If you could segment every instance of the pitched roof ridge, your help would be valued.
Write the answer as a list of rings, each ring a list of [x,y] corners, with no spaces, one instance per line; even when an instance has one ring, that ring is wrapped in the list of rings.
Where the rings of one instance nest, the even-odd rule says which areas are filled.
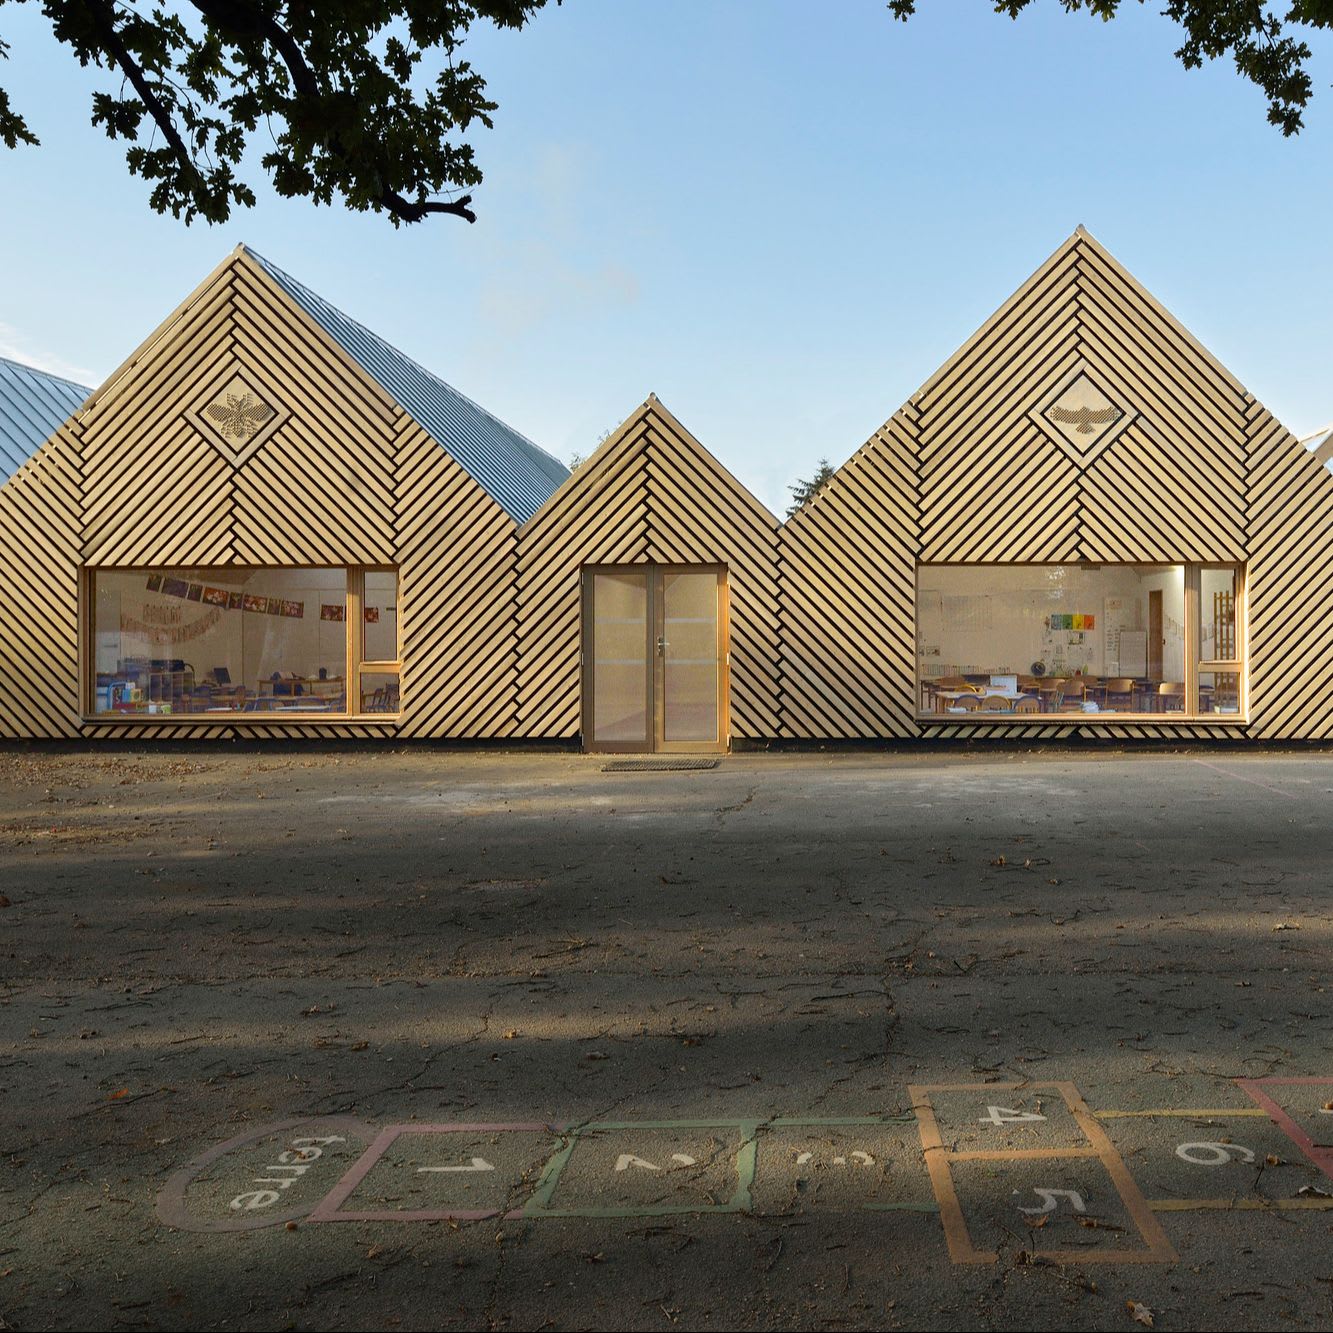
[[[294,287],[299,288],[313,300],[364,332],[367,336],[384,346],[427,378],[470,406],[491,419],[560,466],[557,458],[525,434],[461,391],[369,327],[350,315],[247,244],[241,243],[237,248],[252,257],[268,270],[280,275]]]
[[[37,374],[46,379],[52,380],[80,391],[86,396],[93,392],[93,386],[86,385],[81,382],[20,360],[8,356],[0,355],[0,362],[31,373]]]

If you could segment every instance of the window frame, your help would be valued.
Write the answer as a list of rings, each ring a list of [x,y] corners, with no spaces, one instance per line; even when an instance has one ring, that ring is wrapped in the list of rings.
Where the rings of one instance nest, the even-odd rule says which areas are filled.
[[[401,602],[401,581],[397,567],[377,565],[347,567],[348,587],[348,621],[356,626],[356,634],[350,634],[348,643],[349,663],[348,682],[355,680],[357,702],[363,698],[362,679],[363,674],[391,674],[397,677],[399,686],[398,707],[391,712],[381,713],[358,712],[349,716],[376,718],[385,717],[398,718],[402,711],[401,677],[402,673],[402,619],[399,610]],[[395,657],[389,660],[369,659],[364,656],[365,640],[364,606],[365,590],[365,576],[369,573],[392,573],[395,577]]]
[[[287,565],[267,564],[211,566],[206,564],[161,565],[85,565],[80,569],[79,658],[79,701],[81,722],[93,726],[172,727],[184,723],[213,726],[272,726],[334,724],[353,722],[398,723],[402,714],[401,672],[402,644],[402,583],[400,566],[381,564],[340,564],[331,562]],[[249,572],[289,572],[310,569],[342,569],[345,576],[345,639],[344,672],[346,705],[342,712],[290,709],[275,713],[262,711],[213,713],[117,714],[96,711],[96,581],[98,574],[144,574],[171,572],[179,569],[202,570],[217,569],[219,577],[242,570]],[[395,627],[397,660],[383,663],[363,660],[364,626],[362,619],[365,573],[392,573],[395,577]],[[349,709],[354,697],[360,703],[362,671],[396,672],[401,680],[397,708],[393,713],[366,713]]]
[[[1242,727],[1249,724],[1249,608],[1248,565],[1245,561],[1173,560],[1097,561],[1098,566],[1145,566],[1174,567],[1183,569],[1184,613],[1184,708],[1179,712],[1119,712],[1104,715],[1075,712],[988,715],[980,710],[959,716],[930,713],[923,710],[923,681],[919,648],[914,649],[914,720],[919,724],[959,726],[1014,726],[1053,725],[1116,726],[1128,723],[1179,724]],[[1235,572],[1236,659],[1204,659],[1201,654],[1202,640],[1201,574],[1205,570]],[[1082,561],[916,561],[913,591],[914,630],[918,624],[917,608],[923,571],[933,568],[1016,569],[1050,568],[1087,563]],[[1224,715],[1200,711],[1200,674],[1235,673],[1238,677],[1238,712]]]
[[[1248,720],[1249,701],[1248,658],[1248,584],[1245,564],[1226,562],[1200,562],[1186,565],[1186,602],[1187,624],[1194,626],[1196,655],[1192,664],[1187,657],[1186,687],[1188,699],[1192,699],[1197,710],[1199,699],[1199,677],[1203,674],[1235,674],[1238,679],[1237,713],[1226,715],[1231,718]],[[1206,571],[1230,571],[1235,574],[1233,612],[1235,622],[1236,658],[1202,658],[1203,622],[1202,574]],[[1199,712],[1200,717],[1210,720],[1216,719],[1217,714]],[[1195,602],[1192,614],[1190,608],[1191,596]]]

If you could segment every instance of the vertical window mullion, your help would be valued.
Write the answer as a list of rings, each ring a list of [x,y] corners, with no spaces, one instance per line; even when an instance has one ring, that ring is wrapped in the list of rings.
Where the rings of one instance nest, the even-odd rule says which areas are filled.
[[[1186,564],[1185,569],[1184,589],[1185,607],[1184,625],[1185,633],[1184,667],[1185,709],[1188,716],[1200,716],[1199,681],[1199,664],[1201,656],[1201,567],[1197,564]]]
[[[346,644],[347,678],[346,712],[351,716],[361,712],[361,684],[360,680],[364,589],[364,569],[360,567],[349,567],[347,571],[347,640]]]

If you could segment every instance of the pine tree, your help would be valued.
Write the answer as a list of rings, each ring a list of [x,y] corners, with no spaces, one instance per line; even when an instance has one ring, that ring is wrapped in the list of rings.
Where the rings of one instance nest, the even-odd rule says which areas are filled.
[[[808,480],[804,479],[788,487],[793,496],[793,500],[787,511],[787,518],[792,516],[832,479],[835,471],[826,457],[820,459],[814,476]]]

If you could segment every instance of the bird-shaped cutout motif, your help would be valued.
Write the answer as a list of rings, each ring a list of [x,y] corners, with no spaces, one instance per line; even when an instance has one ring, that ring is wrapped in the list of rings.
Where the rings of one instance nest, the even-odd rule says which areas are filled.
[[[1092,435],[1095,426],[1111,424],[1124,415],[1114,405],[1095,410],[1084,405],[1076,409],[1071,409],[1054,406],[1048,412],[1049,417],[1060,424],[1072,426],[1078,434]]]
[[[274,409],[260,401],[254,400],[249,393],[238,394],[226,393],[223,400],[212,403],[204,411],[223,436],[244,442],[252,436],[275,415]]]

